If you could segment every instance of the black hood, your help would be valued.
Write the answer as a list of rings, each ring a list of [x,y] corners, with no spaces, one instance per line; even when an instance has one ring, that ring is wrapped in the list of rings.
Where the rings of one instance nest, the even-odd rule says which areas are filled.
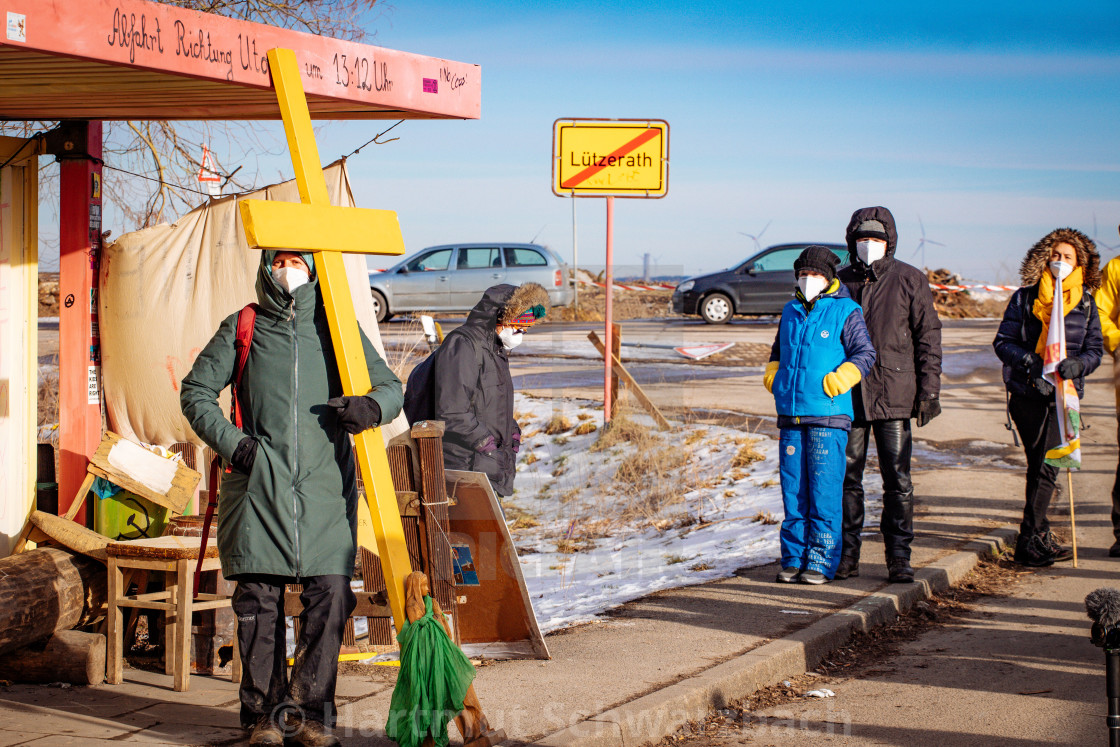
[[[516,289],[516,286],[508,284],[498,284],[487,289],[480,300],[473,308],[469,314],[464,326],[487,327],[493,333],[496,329],[500,313]]]
[[[895,256],[897,245],[897,232],[894,217],[887,207],[876,206],[859,209],[853,213],[846,230],[846,242],[849,252],[849,260],[852,267],[865,272],[867,267],[858,256],[856,250],[856,241],[854,234],[859,225],[865,221],[874,220],[881,222],[886,230],[887,238],[887,246],[884,258],[872,264],[871,271],[876,276],[881,276]]]

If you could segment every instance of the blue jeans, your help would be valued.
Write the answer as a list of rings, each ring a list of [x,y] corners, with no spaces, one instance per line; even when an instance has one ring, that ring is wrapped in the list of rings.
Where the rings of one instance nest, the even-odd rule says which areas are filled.
[[[780,476],[785,515],[780,531],[781,567],[817,571],[832,579],[840,562],[842,529],[842,496],[846,462],[845,455],[848,433],[841,429],[806,425],[781,429],[779,454]]]

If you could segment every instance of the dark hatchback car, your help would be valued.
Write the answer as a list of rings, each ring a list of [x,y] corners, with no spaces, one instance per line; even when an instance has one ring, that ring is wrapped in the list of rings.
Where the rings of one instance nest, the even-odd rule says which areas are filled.
[[[672,309],[674,313],[700,316],[709,324],[724,324],[737,314],[780,314],[784,306],[793,296],[796,289],[796,280],[793,269],[794,261],[810,243],[797,243],[771,246],[750,257],[736,267],[714,273],[690,278],[679,284],[672,295]],[[841,268],[848,264],[848,248],[840,244],[823,244],[839,256]]]

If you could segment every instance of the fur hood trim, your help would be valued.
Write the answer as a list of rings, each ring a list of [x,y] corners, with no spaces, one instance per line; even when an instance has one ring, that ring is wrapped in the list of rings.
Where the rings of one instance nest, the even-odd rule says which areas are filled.
[[[1082,268],[1084,288],[1093,292],[1101,286],[1100,260],[1098,251],[1094,242],[1082,232],[1072,228],[1059,228],[1049,233],[1035,244],[1027,253],[1021,264],[1020,271],[1022,286],[1032,286],[1038,283],[1043,273],[1049,271],[1049,256],[1053,247],[1060,243],[1067,243],[1075,249],[1079,266]]]
[[[498,323],[504,326],[512,320],[516,319],[534,306],[541,306],[547,311],[550,305],[548,293],[541,285],[531,282],[523,284],[516,289],[505,303],[499,316]]]

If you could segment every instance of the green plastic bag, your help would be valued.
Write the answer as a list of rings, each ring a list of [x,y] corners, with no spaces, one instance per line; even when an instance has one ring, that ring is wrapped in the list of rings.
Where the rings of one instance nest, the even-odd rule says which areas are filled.
[[[475,668],[434,617],[431,596],[424,596],[425,614],[413,623],[406,622],[398,637],[400,648],[400,669],[392,697],[386,729],[387,737],[403,747],[419,747],[427,736],[431,736],[438,747],[446,747],[449,743],[447,726],[462,709],[466,693],[475,675]]]

